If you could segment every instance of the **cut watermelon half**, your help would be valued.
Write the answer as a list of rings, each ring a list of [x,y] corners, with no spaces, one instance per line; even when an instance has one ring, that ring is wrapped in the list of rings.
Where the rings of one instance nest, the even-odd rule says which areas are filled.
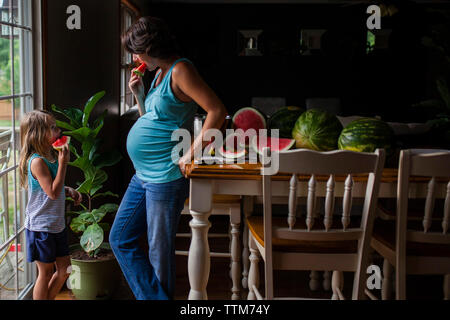
[[[62,137],[55,141],[52,145],[53,148],[58,151],[62,149],[64,146],[69,144],[70,142],[70,136],[62,136]]]
[[[224,157],[230,159],[235,159],[243,157],[246,155],[246,150],[244,146],[243,146],[239,143],[240,139],[240,135],[236,133],[234,133],[227,136],[223,144],[219,149],[219,153]]]
[[[282,138],[266,137],[258,137],[256,136],[252,138],[251,145],[252,149],[256,152],[261,155],[263,154],[263,149],[268,146],[272,152],[274,151],[281,152],[286,151],[292,148],[295,144],[295,139]]]
[[[242,129],[246,135],[245,140],[245,144],[243,141],[239,143],[242,144],[249,145],[249,142],[252,136],[253,135],[246,131],[253,128],[255,131],[257,135],[260,129],[266,129],[266,119],[265,115],[256,109],[252,107],[246,107],[242,108],[235,113],[232,119],[233,127],[235,129]]]
[[[134,69],[133,72],[137,75],[141,77],[143,77],[146,69],[147,67],[146,63],[142,63],[139,67]]]

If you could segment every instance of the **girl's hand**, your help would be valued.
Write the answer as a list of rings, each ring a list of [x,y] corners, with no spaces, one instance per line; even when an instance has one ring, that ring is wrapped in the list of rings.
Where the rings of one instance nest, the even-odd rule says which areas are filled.
[[[70,154],[68,145],[64,145],[59,151],[58,158],[59,164],[67,164],[69,161],[70,163]]]
[[[70,197],[74,200],[74,205],[77,206],[82,202],[82,197],[81,193],[74,189],[70,187],[65,187],[67,188],[67,192]]]
[[[142,79],[143,78],[137,75],[133,72],[134,68],[131,72],[131,77],[129,83],[129,88],[136,98],[138,101],[141,97],[143,100],[144,94],[144,87]]]

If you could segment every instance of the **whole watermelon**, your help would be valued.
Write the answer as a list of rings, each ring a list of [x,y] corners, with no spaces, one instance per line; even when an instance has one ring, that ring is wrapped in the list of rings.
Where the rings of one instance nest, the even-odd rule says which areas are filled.
[[[378,148],[384,148],[386,151],[386,155],[392,153],[394,145],[394,133],[391,127],[385,122],[381,120],[373,118],[361,118],[351,122],[343,129],[338,141],[339,149],[361,152],[373,152]]]
[[[271,115],[268,121],[268,129],[279,129],[279,138],[285,138],[292,139],[292,130],[296,122],[299,117],[305,110],[299,107],[295,106],[287,106],[281,108]]]
[[[336,116],[326,111],[318,109],[310,109],[302,114],[297,120],[291,135],[296,141],[296,148],[305,148],[320,151],[328,151],[337,149],[337,144],[339,136],[343,128],[342,125]]]

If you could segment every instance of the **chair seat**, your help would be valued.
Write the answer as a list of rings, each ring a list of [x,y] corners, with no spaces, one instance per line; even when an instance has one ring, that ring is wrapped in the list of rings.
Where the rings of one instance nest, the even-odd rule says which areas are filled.
[[[291,252],[314,253],[356,253],[358,244],[356,240],[336,241],[304,241],[274,238],[272,242],[273,250],[281,252]],[[264,246],[264,236],[263,217],[251,216],[247,218],[247,225],[253,236],[257,240],[260,245]],[[286,227],[287,225],[286,218],[272,217],[272,223],[274,227]],[[303,219],[297,219],[296,228],[307,229]],[[343,228],[337,218],[333,222],[333,228]],[[359,227],[359,221],[351,222],[350,227]],[[312,229],[319,229],[318,224],[319,224],[316,220],[316,227]]]
[[[409,256],[418,256],[441,257],[450,257],[450,245],[441,244],[437,244],[421,243],[408,241],[406,245],[406,254]],[[395,242],[396,226],[395,221],[388,221],[380,219],[376,219],[374,226],[373,235],[372,234],[373,239],[377,241],[395,253]]]
[[[241,202],[241,196],[233,195],[228,195],[214,194],[213,197],[212,203],[213,201],[213,203],[236,204]],[[189,198],[187,198],[185,202],[185,206],[189,204]]]

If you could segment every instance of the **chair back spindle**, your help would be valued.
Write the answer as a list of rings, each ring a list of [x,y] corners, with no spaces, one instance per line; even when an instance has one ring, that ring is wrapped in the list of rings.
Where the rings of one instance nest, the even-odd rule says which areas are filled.
[[[343,205],[343,211],[341,220],[344,232],[346,230],[350,223],[350,214],[352,206],[352,196],[353,182],[353,178],[351,174],[349,174],[346,179],[345,182],[344,188]]]
[[[293,229],[295,225],[296,221],[297,211],[297,184],[298,186],[297,178],[296,174],[293,174],[290,180],[290,187],[289,185],[290,190],[289,195],[288,216],[288,220],[289,229]]]
[[[307,211],[306,224],[308,231],[309,231],[313,228],[314,222],[314,218],[316,207],[316,194],[315,196],[316,189],[316,185],[317,185],[314,174],[312,174],[309,180],[308,185]]]

